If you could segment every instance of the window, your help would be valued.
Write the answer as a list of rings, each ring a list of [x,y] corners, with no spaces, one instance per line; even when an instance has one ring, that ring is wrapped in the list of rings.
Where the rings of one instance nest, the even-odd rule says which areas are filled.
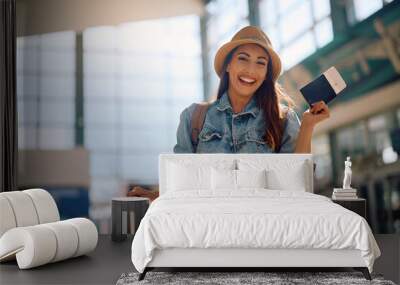
[[[397,161],[398,155],[393,149],[390,137],[390,131],[394,126],[391,118],[396,118],[396,113],[392,112],[379,114],[365,120],[360,121],[351,126],[338,130],[337,135],[337,151],[339,161],[344,161],[347,156],[352,156],[352,160],[355,157],[354,168],[362,167],[365,162],[365,158],[368,157],[368,162],[376,165],[389,164]]]
[[[219,47],[230,41],[234,34],[243,27],[249,25],[248,16],[248,0],[216,0],[210,2],[206,7],[208,16],[208,20],[206,24],[207,28],[207,53],[209,65],[207,69],[208,73],[206,77],[206,81],[208,80],[210,94],[207,94],[207,98],[214,97],[219,83],[219,79],[214,70],[214,61],[215,55]]]
[[[396,109],[395,114],[396,119],[394,120],[396,120],[396,124],[400,126],[400,107],[397,107],[397,111]]]
[[[260,19],[262,28],[270,38],[273,46],[281,56],[284,69],[288,69],[316,51],[316,49],[321,47],[330,42],[333,38],[332,22],[330,16],[330,5],[329,0],[286,0],[282,1],[274,0],[262,0],[260,3]]]
[[[340,129],[337,133],[337,148],[339,156],[338,159],[340,161],[345,161],[347,156],[361,157],[366,154],[367,154],[368,150],[367,127],[364,121],[360,121],[351,126]]]
[[[397,161],[398,155],[393,149],[390,137],[390,131],[391,127],[388,118],[388,114],[381,114],[370,118],[368,121],[369,141],[371,150],[375,152],[377,155],[381,156],[381,161],[385,164],[392,163]]]
[[[318,184],[324,185],[329,183],[332,179],[332,163],[330,145],[329,137],[328,133],[323,135],[319,135],[312,139],[312,151],[314,162],[316,163],[315,176],[317,180]]]
[[[172,152],[175,142],[180,113],[193,102],[202,101],[203,96],[202,81],[201,48],[199,20],[198,16],[179,17],[127,23],[116,26],[91,27],[83,32],[84,64],[84,94],[85,146],[90,150],[92,183],[90,193],[92,203],[104,203],[119,192],[127,183],[142,184],[158,184],[158,155],[162,152]]]
[[[76,36],[75,32],[67,31],[40,35],[21,37],[17,38],[17,95],[18,103],[19,149],[72,149],[75,144],[75,78],[76,70],[75,66]]]
[[[394,0],[367,0],[369,1],[361,0],[353,0],[354,5],[355,17],[356,21],[361,21],[366,18],[368,17],[380,9],[386,4],[391,2]]]

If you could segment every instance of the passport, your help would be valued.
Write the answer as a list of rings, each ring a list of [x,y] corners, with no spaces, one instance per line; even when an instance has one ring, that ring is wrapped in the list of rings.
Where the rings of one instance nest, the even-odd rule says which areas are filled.
[[[323,101],[327,104],[333,100],[347,87],[345,82],[335,67],[331,67],[311,82],[301,88],[300,91],[307,102],[310,106],[314,103],[319,101]]]

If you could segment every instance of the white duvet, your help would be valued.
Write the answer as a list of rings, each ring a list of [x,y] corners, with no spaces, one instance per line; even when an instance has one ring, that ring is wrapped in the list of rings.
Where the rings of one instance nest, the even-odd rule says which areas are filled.
[[[162,195],[151,204],[136,233],[132,245],[132,261],[136,269],[141,273],[152,258],[155,249],[174,248],[274,248],[359,249],[367,267],[372,272],[374,260],[380,256],[380,252],[369,226],[365,219],[354,213],[334,203],[327,197],[300,191],[286,191],[259,189],[242,190],[211,193],[192,191],[173,192]]]

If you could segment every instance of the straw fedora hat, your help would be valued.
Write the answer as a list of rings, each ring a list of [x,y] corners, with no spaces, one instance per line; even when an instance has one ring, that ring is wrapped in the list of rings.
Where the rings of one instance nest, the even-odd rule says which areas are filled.
[[[226,58],[229,53],[235,48],[241,45],[246,44],[256,44],[264,48],[269,54],[272,61],[272,78],[274,82],[276,81],[279,76],[281,72],[281,61],[279,55],[273,50],[272,45],[269,39],[265,33],[259,28],[255,26],[246,26],[236,33],[233,37],[230,42],[226,43],[220,47],[216,54],[214,62],[214,67],[217,74],[221,79],[224,72],[223,67]]]

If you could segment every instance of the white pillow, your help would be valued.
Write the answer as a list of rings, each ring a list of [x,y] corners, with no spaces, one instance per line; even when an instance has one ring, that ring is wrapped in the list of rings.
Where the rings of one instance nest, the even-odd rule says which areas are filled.
[[[228,159],[223,159],[211,160],[204,157],[204,159],[187,159],[189,158],[171,160],[166,163],[166,185],[167,191],[177,191],[194,190],[211,191],[212,186],[211,183],[211,168],[220,169],[235,169],[236,164],[236,160]]]
[[[301,166],[291,169],[285,170],[285,171],[274,169],[267,170],[267,178],[268,184],[267,182],[268,189],[277,190],[300,191],[306,191],[306,183],[305,166],[303,163]]]
[[[172,162],[168,162],[168,168],[167,187],[169,191],[181,191],[197,189],[210,189],[211,185],[210,172],[210,167],[205,167],[190,165],[191,166]]]
[[[211,185],[212,190],[222,190],[220,189],[229,190],[237,190],[243,188],[267,188],[266,171],[264,170],[237,170],[223,169],[219,169],[211,168]]]
[[[211,189],[214,190],[222,189],[229,190],[235,190],[236,188],[236,170],[228,169],[217,169],[213,167],[211,170]]]
[[[307,164],[305,160],[298,160],[287,157],[289,158],[276,160],[270,159],[238,159],[238,166],[239,170],[252,170],[250,171],[266,169],[267,188],[274,190],[306,191],[309,181],[307,171]]]
[[[236,170],[237,180],[237,188],[267,188],[267,180],[266,171],[267,170],[264,169],[260,170]]]

